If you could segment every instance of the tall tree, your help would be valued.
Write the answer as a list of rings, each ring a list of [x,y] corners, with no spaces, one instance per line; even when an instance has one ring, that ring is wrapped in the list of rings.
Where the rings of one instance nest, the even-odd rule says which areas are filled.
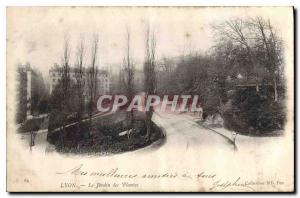
[[[236,45],[240,45],[242,47],[246,49],[247,58],[249,63],[249,67],[248,71],[250,71],[255,74],[254,75],[255,77],[256,91],[259,92],[259,81],[258,83],[259,78],[258,73],[257,66],[253,52],[253,48],[252,46],[253,44],[250,37],[249,36],[249,24],[245,20],[238,18],[239,19],[234,19],[228,20],[218,25],[213,26],[213,27],[217,34],[217,36],[221,38],[221,40],[229,40]],[[252,74],[247,73],[247,77]],[[253,68],[252,71],[249,69]]]
[[[274,92],[274,100],[276,103],[278,99],[277,82],[279,72],[281,63],[281,42],[280,40],[275,33],[273,29],[274,29],[269,20],[267,21],[260,17],[256,17],[255,19],[251,19],[249,23],[253,27],[256,44],[257,48],[261,49],[263,49],[258,52],[262,54],[263,54],[264,60],[263,62],[265,67],[272,77]]]
[[[89,118],[89,126],[90,132],[92,129],[92,117],[94,109],[94,105],[96,97],[97,91],[98,77],[97,79],[98,71],[97,63],[98,55],[98,49],[99,39],[97,34],[95,34],[92,42],[91,57],[91,64],[89,68],[88,69],[88,84],[89,98],[89,102],[88,106],[89,106],[88,110]]]
[[[79,130],[80,130],[81,123],[82,117],[84,110],[84,93],[85,81],[85,77],[84,59],[85,48],[84,47],[84,42],[82,38],[81,39],[77,47],[77,56],[75,72],[76,85],[75,83],[76,90],[76,94],[78,99],[77,102],[78,102],[77,109],[77,115]]]
[[[145,45],[146,47],[145,53],[144,70],[145,81],[144,85],[145,87],[146,101],[148,101],[148,96],[151,95],[155,94],[156,90],[156,74],[155,70],[156,62],[156,36],[154,31],[153,29],[151,33],[150,31],[150,27],[148,24],[146,31]],[[146,109],[146,122],[147,132],[146,137],[149,141],[149,139],[151,135],[151,121],[153,113],[153,109],[151,107],[148,112]]]
[[[69,63],[70,57],[70,51],[69,38],[67,37],[65,37],[64,46],[64,51],[62,61],[62,76],[61,80],[62,90],[61,88],[62,100],[61,106],[62,114],[62,129],[60,135],[61,146],[64,147],[64,136],[66,132],[67,117],[68,115],[69,107],[69,103],[70,79],[70,67]]]
[[[131,45],[130,47],[131,40],[130,31],[128,27],[127,26],[126,33],[126,54],[124,58],[123,64],[124,64],[124,75],[122,79],[125,86],[127,98],[130,103],[134,96],[134,70],[135,72],[134,64],[132,59],[131,50]],[[130,123],[130,127],[128,128],[132,128],[133,127],[134,119],[134,115],[133,110],[132,108],[129,114],[127,114],[127,119]],[[128,139],[129,137],[129,132],[128,134]]]

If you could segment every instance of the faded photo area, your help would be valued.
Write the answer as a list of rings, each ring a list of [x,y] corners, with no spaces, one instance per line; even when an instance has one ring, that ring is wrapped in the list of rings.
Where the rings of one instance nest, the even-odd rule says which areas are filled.
[[[294,23],[292,7],[7,7],[7,191],[15,192],[209,192],[294,192]]]

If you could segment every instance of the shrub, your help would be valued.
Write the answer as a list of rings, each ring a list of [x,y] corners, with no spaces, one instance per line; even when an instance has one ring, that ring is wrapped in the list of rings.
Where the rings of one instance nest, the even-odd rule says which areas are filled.
[[[266,135],[274,131],[283,129],[285,121],[285,112],[284,105],[279,102],[274,102],[273,97],[272,87],[266,87],[262,87],[258,93],[256,92],[255,87],[244,87],[235,91],[230,101],[232,103],[231,107],[226,110],[223,115],[225,128],[235,131],[242,134],[253,135]]]

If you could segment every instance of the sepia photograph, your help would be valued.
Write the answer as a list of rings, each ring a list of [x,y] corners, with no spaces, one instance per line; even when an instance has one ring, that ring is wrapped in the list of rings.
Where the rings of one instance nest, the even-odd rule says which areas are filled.
[[[21,7],[7,6],[6,11],[6,100],[7,192],[291,192],[295,191],[294,142],[294,7],[288,7],[96,7],[67,6],[63,7]]]

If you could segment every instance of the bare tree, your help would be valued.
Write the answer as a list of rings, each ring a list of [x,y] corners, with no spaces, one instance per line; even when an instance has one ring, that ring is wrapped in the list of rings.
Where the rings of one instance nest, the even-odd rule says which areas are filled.
[[[76,92],[78,99],[77,114],[78,126],[78,130],[80,133],[81,129],[80,129],[82,117],[84,110],[84,95],[85,79],[84,74],[85,76],[84,59],[84,50],[85,52],[84,46],[84,42],[82,38],[81,39],[77,47],[77,56],[75,72],[76,86]]]
[[[145,42],[146,46],[145,57],[144,66],[145,86],[146,102],[147,100],[149,95],[151,95],[155,94],[156,90],[156,77],[155,68],[156,62],[155,64],[156,54],[156,36],[153,30],[150,34],[150,27],[148,24],[146,31],[146,35]],[[146,109],[146,123],[147,131],[146,138],[149,140],[151,133],[151,120],[153,113],[153,109],[152,108],[147,111]]]
[[[97,92],[97,84],[98,80],[97,77],[98,73],[98,69],[96,64],[97,60],[98,48],[99,39],[97,34],[95,34],[93,39],[91,53],[91,64],[89,68],[88,69],[88,82],[89,100],[88,108],[89,120],[89,132],[91,131],[93,110],[94,110],[94,104]]]
[[[128,101],[132,102],[130,101],[133,99],[134,91],[134,72],[135,70],[133,61],[131,55],[131,49],[130,45],[131,41],[130,32],[129,28],[127,26],[126,33],[126,54],[124,58],[124,72],[122,80],[125,86],[126,92],[127,98],[128,96]],[[130,114],[127,114],[127,121],[131,122],[130,123],[129,125],[130,127],[128,128],[132,129],[134,122],[134,116],[133,109],[131,109]],[[128,139],[130,138],[130,134],[128,130],[127,135],[128,133]]]
[[[280,53],[281,49],[281,44],[280,40],[276,35],[270,22],[271,21],[267,21],[260,17],[256,17],[256,18],[251,20],[250,23],[254,29],[255,35],[256,45],[259,47],[264,49],[266,69],[271,73],[272,77],[274,92],[274,101],[276,102],[278,101],[277,80],[280,67],[281,63]]]
[[[69,63],[70,57],[70,50],[69,39],[66,35],[65,37],[64,48],[64,52],[62,60],[62,76],[61,80],[62,88],[61,92],[62,96],[62,101],[61,105],[62,113],[62,130],[60,130],[64,133],[60,133],[60,139],[62,147],[64,147],[64,136],[66,132],[67,117],[68,115],[69,100],[70,82],[70,67]]]
[[[277,102],[278,100],[277,80],[277,79],[282,71],[282,40],[280,39],[279,38],[274,31],[272,26],[270,22],[270,20],[268,20],[268,26],[270,33],[270,40],[271,58],[272,56],[271,60],[273,60],[273,68],[271,65],[272,70],[274,74],[273,78],[274,88],[274,101]]]
[[[251,39],[248,35],[249,31],[249,24],[244,21],[246,20],[240,19],[230,19],[232,20],[228,20],[221,24],[214,26],[213,27],[222,38],[222,39],[226,38],[238,45],[240,45],[245,48],[247,52],[247,56],[249,60],[250,66],[254,68],[256,85],[256,91],[259,92],[258,77],[257,65],[255,63],[254,56],[252,50],[251,43]]]

